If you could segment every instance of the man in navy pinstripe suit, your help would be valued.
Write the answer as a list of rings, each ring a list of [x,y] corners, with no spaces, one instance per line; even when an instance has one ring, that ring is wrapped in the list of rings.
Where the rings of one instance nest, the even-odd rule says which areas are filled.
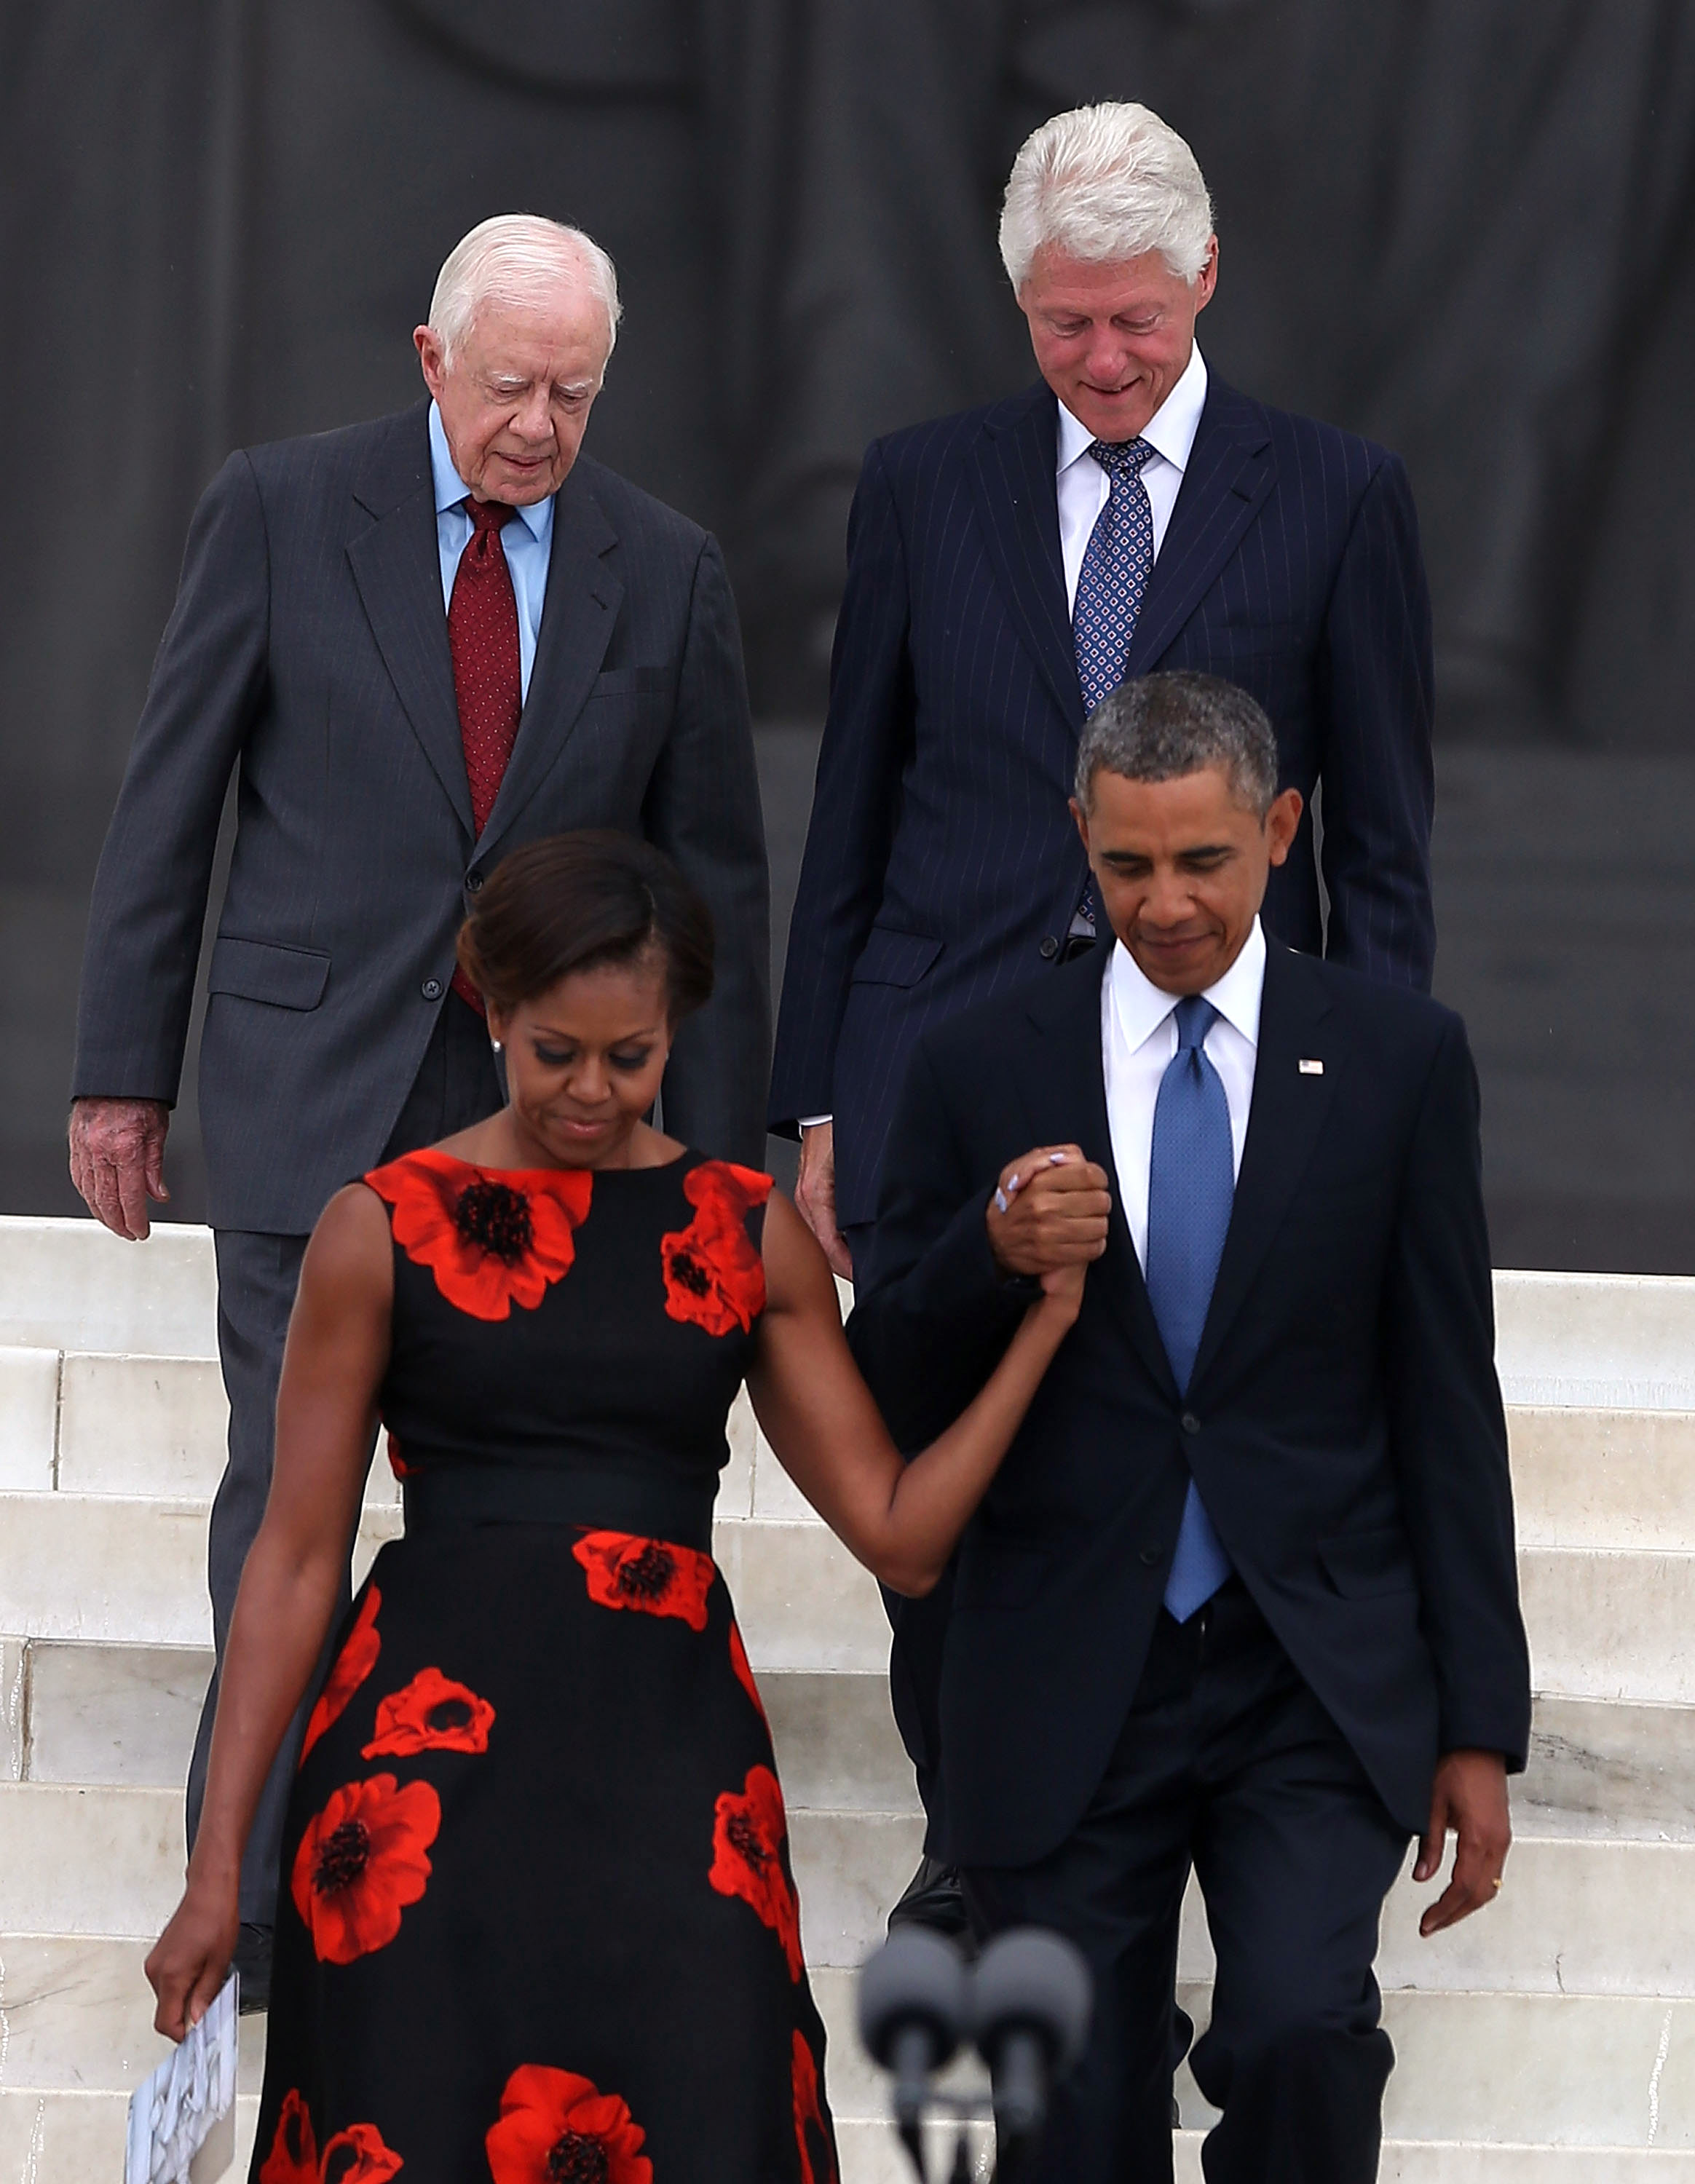
[[[1207,187],[1187,143],[1143,107],[1087,107],[1045,123],[1019,151],[1006,192],[1001,248],[1042,373],[1037,386],[997,405],[909,428],[871,446],[856,494],[814,810],[791,929],[769,1112],[774,1130],[804,1133],[798,1200],[840,1272],[875,1285],[878,1172],[908,1055],[925,1027],[1061,961],[1093,938],[1086,866],[1066,803],[1086,698],[1157,667],[1200,669],[1249,689],[1276,727],[1283,783],[1322,810],[1322,844],[1307,816],[1265,900],[1266,928],[1283,942],[1387,980],[1427,990],[1435,950],[1427,851],[1432,806],[1430,616],[1410,488],[1397,457],[1346,432],[1268,409],[1209,375],[1193,332],[1217,281],[1218,248]],[[895,1706],[928,1799],[927,1674],[909,1658],[946,1613],[940,1602],[917,1611],[895,1648]]]

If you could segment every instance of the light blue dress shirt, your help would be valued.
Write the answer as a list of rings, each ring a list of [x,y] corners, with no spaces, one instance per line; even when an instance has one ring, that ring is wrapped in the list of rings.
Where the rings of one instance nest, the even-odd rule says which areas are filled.
[[[501,542],[513,585],[517,610],[521,695],[527,699],[545,599],[554,517],[554,498],[549,494],[535,504],[518,509],[501,532]],[[474,527],[462,504],[471,492],[456,472],[437,404],[431,402],[428,424],[444,610],[449,606],[460,559]]]

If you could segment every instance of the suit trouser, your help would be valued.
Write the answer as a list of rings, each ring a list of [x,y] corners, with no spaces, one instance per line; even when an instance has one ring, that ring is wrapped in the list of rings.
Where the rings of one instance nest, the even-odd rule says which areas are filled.
[[[983,1933],[1032,1922],[1068,1933],[1090,1959],[1096,1988],[1089,2048],[1076,2074],[1057,2093],[1031,2184],[1155,2184],[1173,2176],[1170,2102],[1179,1912],[1191,1864],[1200,1880],[1218,1964],[1210,2025],[1192,2051],[1193,2075],[1206,2099],[1223,2113],[1202,2153],[1207,2184],[1373,2184],[1379,2168],[1382,2095],[1393,2061],[1373,1970],[1382,1902],[1402,1862],[1409,1836],[1385,1808],[1349,1747],[1294,1667],[1237,1580],[1182,1627],[1163,1613],[1123,1730],[1095,1797],[1066,1842],[1037,1865],[965,1869],[966,1898]]]
[[[230,1409],[227,1464],[211,1510],[207,1563],[217,1660],[223,1660],[242,1571],[262,1518],[271,1476],[276,1395],[287,1328],[308,1237],[219,1228],[215,1233],[220,1356]],[[418,1075],[382,1155],[384,1161],[436,1141],[486,1117],[503,1103],[485,1023],[451,990],[443,1004]],[[290,1727],[264,1786],[244,1858],[239,1892],[243,1922],[270,1926],[275,1915],[281,1839],[304,1722],[326,1663],[321,1663],[313,1685]],[[187,1784],[187,1831],[191,1849],[200,1816],[220,1682],[215,1669],[202,1711]],[[339,1609],[332,1623],[330,1643],[342,1618]]]

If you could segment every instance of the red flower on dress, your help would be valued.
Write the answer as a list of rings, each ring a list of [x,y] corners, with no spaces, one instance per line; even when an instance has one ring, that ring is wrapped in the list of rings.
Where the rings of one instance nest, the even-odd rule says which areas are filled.
[[[572,1553],[586,1572],[589,1597],[599,1605],[683,1619],[696,1632],[705,1629],[707,1598],[716,1569],[711,1556],[683,1546],[614,1531],[588,1531],[576,1540]]]
[[[384,1774],[337,1789],[309,1825],[298,1848],[292,1872],[292,1895],[320,1961],[344,1965],[391,1942],[400,1928],[402,1909],[422,1897],[432,1868],[427,1851],[439,1830],[441,1811],[437,1791],[421,1780],[400,1788],[393,1774]]]
[[[792,2071],[795,2123],[800,2157],[801,2184],[835,2184],[836,2172],[831,2132],[823,2115],[817,2066],[807,2041],[797,2027],[793,2033]],[[807,2126],[814,2126],[822,2147],[823,2164],[822,2170],[815,2168],[808,2143]]]
[[[401,2157],[387,2146],[376,2126],[360,2123],[334,2135],[324,2150],[321,2184],[388,2184],[404,2165]]]
[[[661,1243],[668,1317],[697,1325],[716,1336],[750,1330],[767,1301],[763,1261],[747,1231],[748,1212],[766,1203],[772,1186],[772,1178],[728,1162],[706,1161],[683,1178],[683,1193],[697,1211],[688,1229],[664,1234]]]
[[[259,2184],[321,2184],[321,2170],[313,2124],[305,2100],[298,2090],[291,2089],[285,2096],[270,2150],[259,2173]]]
[[[653,2184],[653,2164],[639,2151],[646,2137],[620,2096],[601,2092],[590,2080],[572,2072],[528,2064],[513,2070],[503,2092],[500,2118],[486,2133],[485,2150],[495,2184]]]
[[[733,1670],[764,1721],[766,1716],[761,1697],[738,1625],[732,1620],[729,1630],[729,1652]]]
[[[384,1696],[378,1703],[373,1741],[361,1749],[366,1759],[381,1756],[410,1757],[429,1750],[482,1754],[488,1750],[488,1731],[496,1717],[493,1707],[464,1685],[446,1678],[438,1668],[426,1667],[404,1689]]]
[[[300,1754],[302,1763],[324,1733],[336,1722],[375,1667],[381,1652],[382,1640],[376,1624],[381,1604],[380,1590],[372,1583],[367,1588],[357,1617],[331,1670],[308,1723]]]
[[[388,2184],[404,2165],[401,2157],[386,2146],[376,2126],[361,2123],[337,2133],[329,2142],[320,2161],[309,2111],[300,2092],[292,2089],[285,2098],[270,2152],[259,2172],[259,2184]]]
[[[589,1170],[486,1171],[432,1148],[410,1154],[367,1175],[365,1181],[391,1206],[393,1238],[415,1263],[431,1268],[439,1291],[454,1306],[480,1320],[505,1321],[515,1302],[530,1310],[539,1305],[549,1286],[566,1275],[575,1260],[575,1231],[588,1216],[593,1176]]]
[[[391,1471],[395,1478],[402,1480],[417,1475],[417,1468],[404,1460],[398,1443],[390,1433],[385,1435],[386,1454]]]
[[[797,1903],[783,1865],[786,1819],[781,1790],[772,1770],[760,1763],[748,1772],[743,1792],[721,1792],[716,1802],[713,1863],[708,1875],[712,1886],[722,1894],[744,1900],[782,1942],[792,1981],[800,1981],[803,1968]]]

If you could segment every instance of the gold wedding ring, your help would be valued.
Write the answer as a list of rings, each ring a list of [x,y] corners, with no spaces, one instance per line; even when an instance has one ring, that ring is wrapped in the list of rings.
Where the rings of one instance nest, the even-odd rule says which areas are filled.
[[[1497,1892],[1501,1890],[1504,1884],[1503,1875],[1496,1875],[1492,1881],[1492,1888]]]

